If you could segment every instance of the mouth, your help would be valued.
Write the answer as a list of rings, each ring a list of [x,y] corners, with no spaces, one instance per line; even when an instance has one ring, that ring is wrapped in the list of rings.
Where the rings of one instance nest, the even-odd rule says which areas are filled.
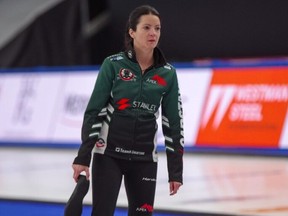
[[[157,41],[153,39],[149,40],[148,41],[148,42],[153,43],[155,43]]]

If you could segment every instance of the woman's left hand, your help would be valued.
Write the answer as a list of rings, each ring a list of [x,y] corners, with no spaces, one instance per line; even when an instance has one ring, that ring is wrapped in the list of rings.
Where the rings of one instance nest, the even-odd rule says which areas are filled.
[[[173,181],[168,183],[170,184],[170,195],[175,195],[179,189],[182,184],[183,183]]]

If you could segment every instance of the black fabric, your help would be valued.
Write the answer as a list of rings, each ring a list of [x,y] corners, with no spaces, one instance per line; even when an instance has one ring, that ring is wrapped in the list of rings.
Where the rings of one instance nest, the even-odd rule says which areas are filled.
[[[106,154],[116,157],[125,159],[129,158],[135,160],[142,160],[149,161],[153,160],[151,153],[155,147],[154,139],[157,129],[156,119],[154,115],[145,115],[145,117],[140,116],[136,119],[124,113],[114,112],[110,123],[109,130],[110,132],[108,136],[107,143],[109,143],[106,150]]]
[[[87,193],[89,189],[90,181],[88,181],[84,175],[79,175],[77,184],[74,190],[65,207],[64,214],[64,216],[81,216],[82,212],[82,210],[83,200]]]
[[[93,197],[93,206],[92,215],[95,216],[103,215],[108,216],[113,216],[123,176],[124,176],[124,182],[128,200],[128,216],[148,216],[152,215],[153,209],[156,185],[157,167],[157,163],[153,162],[140,162],[117,159],[104,155],[95,153],[93,158],[92,171]]]

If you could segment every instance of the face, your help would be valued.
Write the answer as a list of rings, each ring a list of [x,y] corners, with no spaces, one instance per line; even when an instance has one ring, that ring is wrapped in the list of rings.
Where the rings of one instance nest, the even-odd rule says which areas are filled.
[[[138,25],[136,27],[136,32],[131,29],[129,31],[130,36],[133,38],[134,47],[140,49],[154,49],[157,45],[160,37],[161,29],[160,20],[157,16],[151,14],[147,15],[143,15],[140,17]]]

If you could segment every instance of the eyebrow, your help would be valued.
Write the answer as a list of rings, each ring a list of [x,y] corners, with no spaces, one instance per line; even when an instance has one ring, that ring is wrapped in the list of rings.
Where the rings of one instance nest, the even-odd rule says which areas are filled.
[[[146,23],[142,24],[144,25],[153,26],[150,24]],[[154,26],[159,26],[160,28],[161,24],[157,24]]]

